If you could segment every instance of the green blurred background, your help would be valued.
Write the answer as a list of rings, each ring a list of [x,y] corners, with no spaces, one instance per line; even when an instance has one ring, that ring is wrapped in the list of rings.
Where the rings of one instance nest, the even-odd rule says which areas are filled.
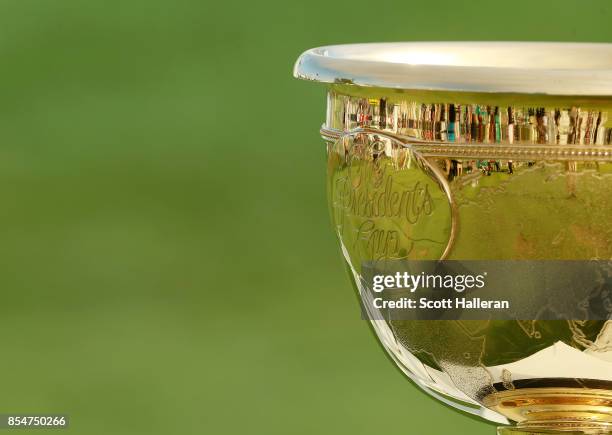
[[[324,146],[317,133],[325,111],[324,87],[291,78],[292,63],[306,48],[333,43],[408,40],[531,40],[612,41],[612,9],[608,1],[542,1],[328,2],[149,0],[22,0],[0,2],[0,256],[2,292],[0,328],[2,332],[0,413],[66,413],[72,417],[70,432],[88,434],[299,434],[450,433],[493,434],[494,428],[440,405],[419,391],[394,368],[359,315],[358,304],[345,274],[327,216],[324,188]]]

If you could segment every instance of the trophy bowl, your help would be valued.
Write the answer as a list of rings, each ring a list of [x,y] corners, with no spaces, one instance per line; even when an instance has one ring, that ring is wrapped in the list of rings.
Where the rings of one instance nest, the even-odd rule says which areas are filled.
[[[305,51],[296,62],[294,74],[297,78],[327,83],[327,111],[321,134],[327,146],[327,187],[331,218],[352,283],[361,301],[363,317],[370,321],[379,340],[402,371],[427,393],[454,407],[502,424],[499,433],[612,432],[612,321],[612,267],[612,118],[612,44],[438,42],[434,43],[394,43],[329,46]],[[387,288],[398,290],[407,270],[426,279],[440,266],[464,270],[495,273],[497,290],[463,291],[457,284],[477,283],[487,275],[454,274],[450,292],[463,299],[448,299],[455,309],[448,309],[437,291],[430,291],[422,309],[388,310],[375,284],[390,279]],[[405,285],[400,295],[407,305],[420,302],[416,292]]]

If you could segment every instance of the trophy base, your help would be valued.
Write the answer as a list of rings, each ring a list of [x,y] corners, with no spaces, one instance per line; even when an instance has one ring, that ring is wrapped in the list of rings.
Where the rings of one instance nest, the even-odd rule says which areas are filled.
[[[568,435],[597,435],[595,434],[603,435],[612,433],[606,429],[600,430],[593,430],[563,429],[556,429],[558,430],[549,429],[527,428],[507,426],[497,427],[497,435]]]
[[[489,408],[496,411],[510,419],[517,422],[517,426],[498,428],[498,435],[520,435],[562,433],[566,435],[570,433],[581,434],[612,434],[612,391],[607,389],[547,387],[549,388],[520,388],[493,393],[483,399],[483,404]]]

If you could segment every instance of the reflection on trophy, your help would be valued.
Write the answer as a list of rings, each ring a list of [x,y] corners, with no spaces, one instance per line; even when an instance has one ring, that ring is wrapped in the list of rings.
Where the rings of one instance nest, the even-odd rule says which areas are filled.
[[[502,424],[514,424],[498,429],[503,433],[541,433],[558,432],[607,433],[612,431],[612,322],[608,321],[612,306],[606,272],[596,293],[588,294],[594,316],[533,314],[559,304],[573,305],[571,279],[581,271],[560,270],[557,282],[566,283],[555,298],[539,296],[536,284],[529,291],[534,294],[524,312],[532,317],[497,318],[494,314],[480,318],[391,318],[375,309],[367,269],[372,265],[383,268],[393,262],[444,261],[553,262],[560,265],[612,260],[612,125],[612,44],[494,43],[407,43],[323,47],[305,52],[296,63],[295,77],[329,83],[327,113],[321,133],[328,147],[327,189],[331,216],[350,275],[377,336],[398,366],[423,390],[449,405]],[[524,277],[506,274],[503,287],[519,294],[530,284]]]

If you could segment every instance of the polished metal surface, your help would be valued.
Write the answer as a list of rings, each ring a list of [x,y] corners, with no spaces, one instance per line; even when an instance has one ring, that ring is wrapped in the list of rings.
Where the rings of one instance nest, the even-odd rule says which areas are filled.
[[[559,95],[612,95],[612,44],[596,43],[499,42],[403,42],[396,43],[358,44],[327,46],[308,50],[299,57],[294,68],[294,76],[301,79],[330,83],[389,88],[481,92],[502,92]]]
[[[608,222],[612,209],[612,160],[603,158],[575,160],[533,158],[523,159],[456,158],[451,156],[427,157],[418,151],[418,147],[379,130],[356,129],[327,142],[328,166],[328,196],[331,217],[347,268],[374,330],[382,344],[401,370],[429,394],[452,406],[493,421],[503,422],[508,418],[538,431],[542,428],[606,429],[612,412],[608,402],[612,385],[612,324],[611,320],[539,319],[500,320],[495,318],[476,320],[397,320],[374,312],[367,269],[374,261],[380,269],[397,261],[450,260],[524,261],[545,260],[562,261],[612,259],[612,231]],[[533,402],[535,388],[554,389],[555,412],[550,412],[550,395],[539,396]],[[532,301],[528,288],[520,286],[518,277],[508,286]],[[571,303],[570,288],[563,293],[564,302]]]
[[[367,265],[373,262],[437,260],[595,260],[612,258],[612,229],[608,223],[612,209],[612,44],[506,43],[405,43],[334,46],[309,50],[297,61],[294,74],[299,78],[328,83],[327,112],[321,133],[327,144],[327,187],[331,216],[345,262],[362,302],[368,299]],[[583,321],[574,319],[534,320],[380,320],[370,317],[376,336],[400,369],[427,393],[456,408],[498,422],[519,421],[518,434],[579,430],[585,433],[606,433],[610,430],[612,370],[612,320]],[[517,285],[516,292],[527,291]]]
[[[372,91],[371,96],[349,95],[351,86],[332,87],[328,94],[328,103],[326,120],[321,132],[324,137],[332,140],[347,132],[360,130],[384,133],[412,146],[425,156],[450,156],[470,158],[495,158],[553,160],[582,160],[587,159],[612,160],[612,126],[609,111],[610,102],[598,100],[599,107],[592,105],[580,106],[587,103],[543,98],[528,104],[498,102],[481,96],[482,103],[465,103],[460,100],[461,96],[445,96],[446,100],[438,98],[435,93],[417,98],[407,94],[397,94]]]

